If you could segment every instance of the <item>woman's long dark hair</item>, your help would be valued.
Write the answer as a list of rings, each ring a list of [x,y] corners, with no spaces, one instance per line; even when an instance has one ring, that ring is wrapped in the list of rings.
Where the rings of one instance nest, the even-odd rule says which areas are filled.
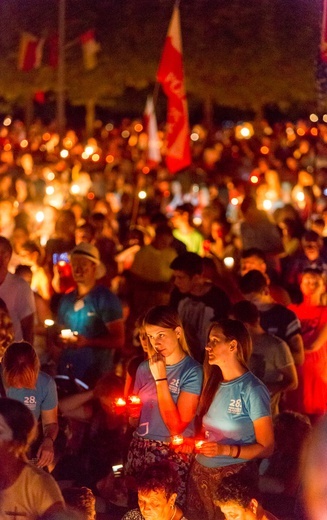
[[[221,330],[228,341],[236,340],[237,344],[237,357],[239,362],[244,368],[248,368],[247,364],[249,360],[252,350],[252,343],[251,338],[244,324],[240,320],[224,319],[219,321],[212,323],[208,333],[208,337],[213,329]],[[199,417],[202,417],[208,410],[218,389],[223,378],[220,367],[216,365],[210,365],[208,362],[208,353],[206,352],[205,358],[203,366],[204,370],[204,384],[199,406]]]

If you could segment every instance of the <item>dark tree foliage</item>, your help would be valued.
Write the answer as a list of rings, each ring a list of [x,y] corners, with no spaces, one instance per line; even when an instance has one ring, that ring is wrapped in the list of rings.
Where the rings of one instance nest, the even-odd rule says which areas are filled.
[[[180,5],[186,87],[191,98],[203,102],[209,101],[222,105],[258,110],[266,104],[275,103],[282,107],[297,103],[306,103],[315,100],[315,60],[318,49],[322,0],[220,0],[181,0]],[[84,104],[91,98],[100,106],[113,106],[126,89],[151,90],[155,82],[155,77],[173,7],[173,0],[66,0],[67,9],[66,24],[66,39],[69,44],[66,53],[67,96],[72,104]],[[38,90],[56,91],[56,71],[45,64],[38,70],[27,73],[17,71],[17,56],[20,34],[24,30],[46,38],[57,30],[58,6],[59,0],[0,0],[0,97],[14,102]],[[95,28],[101,47],[98,66],[92,71],[84,71],[81,48],[77,40],[80,34],[91,27]]]

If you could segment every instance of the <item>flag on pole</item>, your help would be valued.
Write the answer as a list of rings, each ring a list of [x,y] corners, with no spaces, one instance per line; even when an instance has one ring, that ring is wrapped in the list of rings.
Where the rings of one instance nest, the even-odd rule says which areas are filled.
[[[144,126],[148,136],[147,159],[147,164],[153,166],[158,165],[161,161],[161,156],[158,135],[157,122],[155,113],[153,100],[152,96],[148,96],[145,108],[144,115]]]
[[[318,103],[318,110],[322,110],[326,104],[327,90],[327,0],[323,0],[323,7],[321,29],[321,33],[320,46],[319,53],[317,61],[316,74],[316,80]]]
[[[84,62],[84,66],[86,70],[93,70],[97,65],[97,54],[101,48],[100,44],[96,41],[95,37],[95,33],[94,29],[90,29],[84,33],[80,37],[80,41],[82,45],[83,57]]]
[[[184,82],[184,78],[182,56],[182,45],[180,23],[180,16],[178,7],[175,5],[169,27],[157,75],[157,80],[162,86],[165,93],[168,98],[167,137],[167,142],[166,163],[170,173],[175,173],[191,164],[190,143],[190,135],[187,103]]]
[[[40,67],[42,59],[44,42],[44,38],[38,38],[31,34],[27,32],[23,32],[21,36],[19,49],[18,60],[18,69],[27,72],[33,69],[36,69]]]

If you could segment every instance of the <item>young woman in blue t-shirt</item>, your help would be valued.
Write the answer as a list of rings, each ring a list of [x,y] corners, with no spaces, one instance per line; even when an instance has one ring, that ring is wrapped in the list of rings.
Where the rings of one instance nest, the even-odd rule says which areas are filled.
[[[179,488],[177,501],[182,505],[185,500],[185,490],[190,461],[190,455],[175,452],[171,445],[174,436],[193,437],[195,432],[194,420],[198,405],[202,386],[202,366],[190,356],[183,329],[178,313],[168,306],[158,306],[149,310],[144,319],[144,327],[152,349],[154,353],[150,359],[141,363],[137,370],[134,391],[141,398],[142,408],[133,439],[130,445],[126,469],[127,474],[137,478],[141,471],[151,463],[166,460],[171,461],[179,473],[181,484]]]
[[[256,466],[248,461],[258,458],[268,457],[272,453],[274,444],[269,392],[263,383],[249,371],[247,365],[252,349],[251,338],[243,323],[237,320],[225,319],[213,324],[210,329],[204,365],[204,374],[205,382],[200,405],[200,414],[202,418],[203,440],[202,446],[197,448],[198,452],[192,465],[189,478],[187,497],[187,517],[191,520],[195,519],[210,520],[224,518],[219,508],[214,505],[214,492],[223,476],[247,466],[250,472],[256,471]]]

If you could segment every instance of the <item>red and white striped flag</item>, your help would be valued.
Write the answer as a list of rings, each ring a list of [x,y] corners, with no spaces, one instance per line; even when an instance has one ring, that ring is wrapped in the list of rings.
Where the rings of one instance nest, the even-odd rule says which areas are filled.
[[[158,135],[157,123],[152,96],[148,96],[145,108],[144,115],[144,126],[148,136],[147,159],[147,164],[153,166],[158,165],[161,161],[160,145]]]
[[[27,32],[23,32],[21,36],[18,58],[18,69],[27,72],[33,69],[36,69],[40,67],[42,59],[44,42],[44,38],[38,38],[31,34]]]
[[[170,173],[175,173],[191,164],[190,142],[190,135],[187,103],[184,82],[184,78],[182,56],[182,47],[179,8],[175,6],[173,12],[168,31],[157,75],[157,79],[161,84],[165,93],[168,97],[167,140],[167,144],[166,163]]]

